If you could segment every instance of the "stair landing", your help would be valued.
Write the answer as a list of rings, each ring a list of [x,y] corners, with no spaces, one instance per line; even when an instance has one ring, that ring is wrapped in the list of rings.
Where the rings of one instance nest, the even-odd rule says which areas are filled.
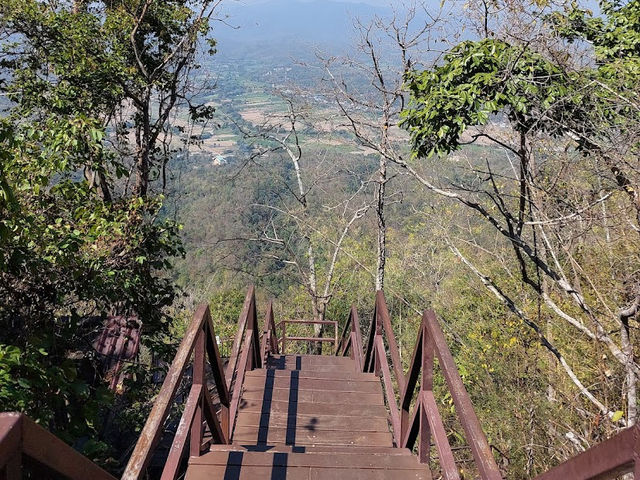
[[[235,429],[231,445],[214,445],[205,455],[190,458],[185,480],[252,480],[257,479],[286,480],[369,480],[401,480],[406,479],[431,480],[427,465],[422,465],[408,449],[394,448],[380,380],[373,374],[357,372],[354,360],[344,357],[301,355],[271,356],[264,368],[247,372]]]

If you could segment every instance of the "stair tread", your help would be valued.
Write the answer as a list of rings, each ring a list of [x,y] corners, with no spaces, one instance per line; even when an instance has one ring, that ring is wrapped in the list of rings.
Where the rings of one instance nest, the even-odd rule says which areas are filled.
[[[404,480],[431,480],[431,476],[426,467],[422,469],[393,470],[371,469],[355,469],[315,467],[243,466],[209,465],[190,465],[184,480],[210,480],[214,478],[232,478],[236,480],[254,480],[258,478],[269,478],[273,480]]]
[[[343,455],[337,455],[333,452],[301,453],[256,452],[237,450],[229,451],[211,451],[199,457],[191,457],[188,464],[223,465],[263,466],[310,467],[339,467],[351,469],[356,468],[389,469],[421,469],[425,467],[418,462],[417,457],[410,455],[393,455],[362,453],[351,453]]]
[[[299,403],[313,403],[346,404],[359,402],[371,405],[384,405],[384,399],[381,393],[371,393],[331,391],[322,390],[282,388],[265,391],[264,387],[244,387],[242,395],[243,400],[274,401],[285,401]]]
[[[267,369],[279,370],[277,369],[324,372],[341,371],[350,370],[355,373],[355,361],[347,357],[305,355],[281,355],[269,357],[266,363]]]
[[[335,379],[303,378],[296,375],[290,377],[269,377],[271,376],[258,377],[254,376],[244,378],[244,388],[251,388],[288,389],[293,388],[299,390],[315,390],[345,392],[376,393],[381,393],[381,387],[380,382],[358,381],[347,379]]]
[[[244,444],[236,442],[232,444],[213,444],[209,447],[211,451],[257,451],[261,452],[266,451],[274,453],[327,453],[346,455],[363,453],[370,454],[399,455],[414,455],[409,449],[384,446],[352,446],[348,448],[341,446],[322,445],[308,446],[301,446],[277,444],[269,445]]]
[[[360,416],[332,415],[302,414],[298,414],[292,417],[288,413],[254,412],[244,412],[237,418],[237,425],[249,426],[274,427],[282,427],[304,426],[305,428],[319,430],[347,430],[370,431],[389,431],[387,416],[374,416],[370,417]]]
[[[335,402],[331,403],[323,403],[297,402],[297,414],[310,415],[337,415],[341,414],[349,416],[386,416],[387,412],[386,407],[380,403],[376,404],[342,403]],[[258,399],[251,399],[243,398],[239,410],[239,415],[246,411],[251,412],[267,412],[288,413],[290,409],[288,400],[286,401],[275,400],[271,401],[264,401],[262,398]]]
[[[256,377],[259,378],[264,378],[268,376],[273,376],[276,378],[283,378],[288,379],[292,377],[293,371],[301,379],[305,378],[312,379],[339,380],[348,379],[349,381],[362,382],[380,383],[380,379],[373,373],[364,373],[341,369],[313,371],[315,370],[299,370],[269,369],[265,368],[263,369],[256,369],[246,372],[245,377],[250,378]]]
[[[245,426],[237,425],[234,430],[232,441],[239,443],[274,444],[307,445],[336,445],[387,446],[391,447],[393,443],[391,432],[346,431],[342,430],[310,430],[304,427],[296,428],[277,427],[271,428],[262,428],[255,426]]]
[[[347,356],[327,355],[298,354],[277,354],[275,355],[270,355],[267,361],[279,361],[283,359],[296,361],[297,359],[301,359],[303,361],[312,361],[322,363],[345,363],[354,362],[354,360]]]

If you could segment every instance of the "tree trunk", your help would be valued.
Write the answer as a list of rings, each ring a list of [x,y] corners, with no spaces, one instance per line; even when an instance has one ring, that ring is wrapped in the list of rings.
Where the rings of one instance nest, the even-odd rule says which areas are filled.
[[[151,130],[149,106],[150,106],[150,92],[146,93],[145,100],[140,108],[138,108],[138,114],[140,119],[137,127],[136,144],[137,142],[136,165],[136,178],[135,195],[139,197],[144,197],[148,194],[150,166],[150,150]]]
[[[378,181],[376,193],[377,235],[377,264],[375,284],[376,291],[384,289],[384,279],[386,259],[386,226],[384,212],[385,193],[387,177],[387,162],[385,156],[380,156],[379,170],[378,175]]]

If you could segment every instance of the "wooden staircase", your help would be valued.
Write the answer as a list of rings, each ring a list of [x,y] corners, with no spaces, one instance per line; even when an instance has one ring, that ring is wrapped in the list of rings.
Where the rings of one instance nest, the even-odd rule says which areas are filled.
[[[380,381],[374,374],[357,372],[354,360],[347,357],[337,357],[302,355],[274,355],[268,357],[264,368],[252,370],[245,376],[243,394],[231,445],[212,445],[210,451],[198,457],[190,458],[185,480],[234,479],[238,480],[271,479],[304,480],[327,479],[381,479],[431,479],[430,473],[408,449],[394,448]]]
[[[378,292],[365,346],[363,342],[357,311],[352,307],[339,337],[336,321],[283,320],[276,325],[270,303],[260,335],[254,291],[250,287],[240,317],[230,359],[224,368],[208,306],[201,304],[188,327],[120,480],[252,480],[425,479],[462,480],[439,410],[433,380],[436,358],[474,462],[466,462],[464,478],[503,479],[433,311],[424,312],[409,366],[405,373],[382,291]],[[20,413],[0,413],[0,480],[67,478],[71,480],[117,480],[111,475]],[[606,480],[631,472],[640,480],[640,425],[636,425],[549,470],[534,480]],[[318,324],[335,329],[333,338],[322,338],[322,342],[333,342],[334,355],[283,355],[289,342],[319,342],[318,338],[286,336],[286,324]],[[153,455],[164,437],[172,443],[167,454]],[[176,427],[174,403],[180,404],[181,415]]]

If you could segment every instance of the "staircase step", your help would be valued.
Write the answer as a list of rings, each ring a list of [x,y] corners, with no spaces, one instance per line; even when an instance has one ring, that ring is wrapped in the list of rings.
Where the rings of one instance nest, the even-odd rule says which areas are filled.
[[[352,446],[347,449],[341,446],[320,445],[310,446],[301,446],[277,444],[275,445],[266,445],[244,444],[237,443],[232,445],[222,444],[214,444],[210,446],[210,451],[215,452],[226,452],[233,451],[256,452],[285,453],[329,453],[333,455],[370,454],[382,454],[386,456],[395,456],[399,455],[410,456],[414,456],[409,449],[384,446]]]
[[[245,378],[263,378],[270,376],[277,378],[291,378],[293,371],[301,379],[305,378],[310,379],[341,380],[380,383],[379,377],[372,373],[362,373],[345,369],[331,369],[321,370],[301,370],[269,369],[257,369],[246,372]]]
[[[340,479],[353,480],[403,480],[407,479],[428,480],[432,478],[427,466],[420,464],[415,456],[409,454],[389,455],[385,453],[367,452],[361,450],[351,453],[327,451],[306,451],[302,453],[271,451],[260,452],[241,449],[223,451],[219,450],[207,453],[199,457],[190,457],[186,480],[207,480],[214,478],[249,480],[260,478],[295,480],[336,480]],[[403,449],[389,449],[394,450],[409,450]]]
[[[280,376],[276,377],[267,375],[259,377],[257,376],[247,376],[244,380],[244,384],[245,388],[262,388],[285,389],[293,388],[300,390],[307,390],[305,389],[315,390],[347,392],[372,393],[379,394],[381,391],[381,385],[379,381],[359,381],[351,379],[325,379],[304,377],[300,378],[298,375]]]
[[[346,356],[322,355],[296,354],[288,354],[284,355],[280,354],[281,355],[272,355],[268,358],[268,362],[278,362],[285,361],[300,362],[310,364],[347,365],[352,365],[354,361],[350,357]]]
[[[304,389],[276,388],[265,391],[264,387],[244,387],[242,395],[243,400],[252,400],[283,401],[307,403],[328,403],[332,404],[337,403],[345,404],[354,403],[362,403],[372,405],[384,405],[384,399],[381,392],[377,393],[344,392],[334,391]]]
[[[316,453],[287,453],[236,451],[215,451],[209,452],[199,457],[193,457],[188,461],[192,465],[233,465],[270,467],[275,466],[297,467],[354,468],[387,469],[422,469],[425,467],[419,463],[417,457],[410,455],[390,455],[370,453],[352,453],[337,455],[332,452]]]
[[[362,404],[358,402],[346,404],[334,403],[319,403],[297,402],[295,408],[295,415],[334,415],[363,416],[367,417],[374,416],[387,416],[387,411],[382,401],[375,404]],[[263,401],[263,399],[248,399],[243,397],[239,409],[239,416],[244,412],[263,412],[289,413],[294,407],[289,405],[289,401]]]
[[[399,470],[352,469],[312,467],[270,467],[248,466],[190,465],[184,480],[209,480],[216,479],[253,480],[258,479],[287,480],[432,480],[431,475],[427,469]]]
[[[246,427],[238,425],[234,430],[232,439],[234,443],[247,444],[251,443],[262,444],[316,445],[338,445],[349,446],[353,445],[368,446],[392,446],[392,436],[390,432],[369,432],[336,430],[316,431],[310,430],[304,427],[290,428],[259,428],[254,426]]]
[[[299,370],[326,371],[335,369],[355,371],[355,362],[348,357],[325,356],[303,355],[288,355],[284,356],[275,356],[268,359],[266,363],[267,368],[276,369]]]
[[[351,366],[329,365],[324,365],[320,364],[314,365],[301,366],[288,363],[284,365],[273,365],[267,364],[267,368],[274,370],[303,371],[309,371],[318,374],[324,373],[325,374],[330,374],[338,372],[340,373],[355,372],[355,365]]]
[[[357,416],[333,415],[302,415],[298,414],[292,417],[285,413],[276,413],[244,412],[238,417],[237,426],[247,426],[277,428],[283,428],[297,426],[302,426],[310,430],[345,430],[370,432],[374,431],[385,432],[389,431],[388,421],[386,416],[371,417]]]

